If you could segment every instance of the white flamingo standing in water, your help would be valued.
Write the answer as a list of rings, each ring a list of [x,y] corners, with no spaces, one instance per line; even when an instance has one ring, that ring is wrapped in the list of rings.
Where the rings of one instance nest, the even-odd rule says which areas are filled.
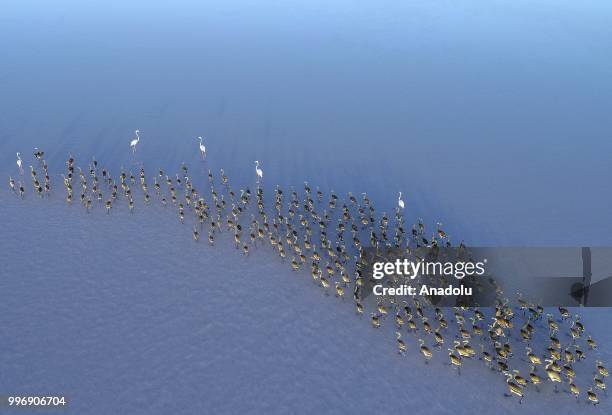
[[[139,130],[135,130],[135,132],[136,138],[131,141],[130,144],[131,147],[134,154],[136,151],[136,147],[139,142]]]
[[[22,165],[22,160],[19,152],[16,153],[17,159],[16,163],[19,169],[21,175],[25,174],[24,173]]]
[[[400,210],[403,210],[405,206],[404,201],[402,199],[402,194],[403,193],[399,192],[398,201],[398,206]]]
[[[259,166],[259,161],[256,160],[255,163],[255,169],[257,177],[257,184],[263,177],[263,172],[261,168]]]
[[[198,137],[199,141],[199,148],[201,155],[201,156],[204,161],[206,153],[206,148],[203,143],[202,140],[204,139],[200,136]]]

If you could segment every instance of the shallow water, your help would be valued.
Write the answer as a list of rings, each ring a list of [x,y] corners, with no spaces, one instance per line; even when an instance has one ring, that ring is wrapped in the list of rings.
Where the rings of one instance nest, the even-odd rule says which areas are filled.
[[[191,226],[180,224],[173,209],[153,204],[130,213],[121,205],[107,216],[100,207],[88,215],[80,206],[65,207],[62,201],[29,199],[23,202],[13,198],[0,205],[0,216],[12,218],[27,209],[27,220],[11,221],[3,227],[0,330],[2,341],[0,391],[6,394],[66,394],[69,403],[66,413],[87,414],[216,413],[220,414],[412,412],[444,414],[488,413],[493,402],[498,414],[542,414],[609,413],[611,402],[606,396],[597,408],[590,408],[583,398],[578,403],[564,392],[555,395],[551,384],[542,385],[540,393],[529,387],[523,404],[503,396],[506,386],[503,378],[487,369],[480,361],[465,361],[460,377],[448,366],[444,347],[427,366],[418,352],[417,335],[403,334],[409,348],[405,356],[398,355],[391,315],[379,330],[372,329],[367,315],[357,316],[350,298],[341,300],[325,295],[305,271],[293,272],[267,246],[254,249],[248,258],[233,248],[229,236],[218,236],[215,247],[191,240]],[[608,329],[610,310],[589,308],[581,311],[586,329],[599,342],[599,351],[587,352],[590,360],[612,361],[612,335]],[[592,367],[585,363],[576,366],[580,387],[585,390]],[[568,341],[564,332],[560,340]]]
[[[412,215],[444,222],[451,235],[479,244],[604,245],[612,243],[609,121],[607,112],[612,103],[612,56],[610,50],[612,6],[606,2],[486,2],[364,2],[360,1],[316,2],[117,2],[9,2],[0,18],[2,64],[0,71],[0,173],[15,175],[14,152],[30,153],[35,145],[46,150],[52,167],[62,165],[69,151],[82,160],[94,156],[118,166],[132,164],[128,144],[137,128],[143,132],[137,155],[150,168],[177,168],[180,162],[197,162],[197,135],[206,137],[210,167],[225,168],[238,183],[253,183],[254,159],[261,160],[268,185],[301,185],[303,180],[340,191],[367,192],[381,205],[391,210],[401,189]]]
[[[609,109],[612,103],[611,6],[608,2],[434,2],[424,1],[246,2],[65,2],[5,2],[0,18],[0,177],[17,176],[14,153],[21,151],[29,165],[34,146],[44,149],[57,188],[69,152],[84,166],[94,156],[117,175],[118,168],[177,171],[184,161],[201,182],[208,170],[224,168],[235,186],[254,186],[254,159],[261,161],[265,187],[301,185],[304,180],[327,191],[367,193],[380,211],[394,209],[398,191],[403,191],[407,219],[440,220],[451,237],[475,245],[544,245],[591,246],[612,244]],[[493,395],[498,413],[515,413],[518,403],[501,397],[506,385],[478,364],[467,366],[459,382],[440,359],[426,368],[415,349],[403,360],[396,355],[393,334],[381,335],[355,316],[352,306],[326,297],[307,279],[290,272],[268,251],[245,258],[226,243],[213,248],[191,241],[191,229],[156,205],[128,214],[125,208],[88,215],[79,208],[65,206],[59,195],[43,201],[31,196],[19,202],[4,184],[0,185],[0,320],[0,393],[67,393],[73,413],[156,413],[213,411],[217,413],[318,413],[425,411],[453,414],[460,403],[472,412],[486,413]],[[573,413],[587,406],[546,390],[544,398],[529,395],[521,408],[526,413]],[[584,323],[599,336],[601,358],[610,363],[609,310],[586,309]],[[207,162],[198,160],[198,135],[206,137]],[[134,157],[128,146],[137,128],[142,138]],[[607,399],[593,413],[610,412]]]

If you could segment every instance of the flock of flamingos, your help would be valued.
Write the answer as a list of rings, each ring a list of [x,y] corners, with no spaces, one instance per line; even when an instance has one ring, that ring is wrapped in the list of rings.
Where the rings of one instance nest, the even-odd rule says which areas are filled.
[[[154,174],[146,173],[143,165],[136,171],[121,169],[116,176],[93,158],[80,168],[73,156],[68,155],[62,175],[64,188],[61,192],[53,186],[44,151],[35,148],[28,180],[21,154],[17,153],[17,174],[9,179],[10,190],[18,197],[38,196],[42,199],[56,197],[63,192],[67,205],[81,205],[88,213],[101,210],[107,213],[124,205],[131,214],[135,211],[136,200],[140,199],[144,210],[148,204],[158,203],[177,216],[179,223],[193,226],[192,237],[197,244],[203,236],[213,246],[221,234],[228,234],[236,248],[246,255],[261,249],[271,250],[294,271],[312,279],[314,285],[342,301],[351,297],[357,315],[368,320],[373,329],[392,333],[396,351],[402,356],[414,352],[427,362],[441,356],[449,366],[449,376],[459,376],[464,365],[485,365],[490,373],[500,376],[506,386],[505,396],[517,398],[517,402],[546,394],[596,406],[606,391],[606,382],[609,372],[600,359],[597,344],[578,315],[563,307],[551,310],[513,295],[500,294],[495,307],[437,307],[422,297],[365,297],[362,291],[366,282],[364,252],[365,247],[402,249],[408,253],[421,247],[455,246],[439,223],[431,232],[420,219],[409,226],[404,220],[405,203],[400,192],[394,212],[379,214],[366,193],[341,195],[333,191],[324,193],[305,182],[301,190],[275,188],[264,192],[262,166],[255,160],[253,192],[249,187],[234,189],[223,168],[216,174],[209,170],[207,177],[191,177],[187,165],[181,164],[179,172],[170,174],[158,169]],[[197,137],[201,161],[205,166],[207,153],[202,137]],[[140,142],[140,133],[137,129],[129,147],[134,154]]]

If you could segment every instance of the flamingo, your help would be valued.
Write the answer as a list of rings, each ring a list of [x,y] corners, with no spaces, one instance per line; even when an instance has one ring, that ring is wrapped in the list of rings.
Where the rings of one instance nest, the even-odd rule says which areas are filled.
[[[199,144],[199,148],[201,155],[202,159],[204,159],[206,154],[206,149],[202,141],[203,139],[200,135],[198,138],[200,143]]]
[[[24,173],[22,165],[22,160],[19,152],[16,153],[17,159],[16,163],[19,169],[21,175],[25,174]]]
[[[259,184],[260,179],[264,178],[263,177],[263,172],[261,168],[259,166],[259,161],[256,160],[255,163],[256,168],[255,169],[257,177],[257,181]]]
[[[36,147],[34,149],[34,155],[36,159],[41,160],[43,158],[44,154],[44,152],[40,150]]]
[[[405,206],[404,201],[402,199],[402,194],[403,193],[399,192],[398,201],[398,205],[399,209],[403,210]]]
[[[139,130],[135,130],[135,132],[136,138],[131,141],[130,144],[130,145],[132,149],[133,153],[135,153],[137,144],[139,143]]]

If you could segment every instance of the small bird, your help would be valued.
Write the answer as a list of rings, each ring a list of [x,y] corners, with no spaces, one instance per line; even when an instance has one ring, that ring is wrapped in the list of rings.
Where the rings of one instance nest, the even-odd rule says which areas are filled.
[[[592,390],[592,388],[589,388],[587,391],[587,397],[589,401],[595,405],[599,404],[599,400],[597,396]]]
[[[22,165],[22,160],[19,152],[16,153],[17,159],[16,163],[19,169],[21,175],[25,174],[24,173]]]
[[[200,136],[198,137],[199,141],[199,148],[201,156],[201,157],[204,161],[205,157],[206,149],[202,141],[204,139]]]
[[[35,150],[33,154],[34,156],[37,160],[41,160],[42,159],[44,155],[44,151],[39,150],[36,146],[34,149]]]
[[[139,142],[139,130],[135,130],[135,132],[136,138],[131,141],[130,144],[131,147],[134,154],[136,151],[136,147]]]
[[[403,193],[399,192],[398,201],[398,206],[400,210],[403,210],[405,206],[404,201],[402,199],[402,194]]]
[[[16,190],[15,186],[16,186],[14,179],[10,176],[9,177],[9,184],[11,191],[15,191]]]
[[[257,177],[257,181],[259,184],[259,182],[263,177],[263,172],[261,168],[259,166],[259,161],[256,160],[255,163],[256,168],[255,169]]]

